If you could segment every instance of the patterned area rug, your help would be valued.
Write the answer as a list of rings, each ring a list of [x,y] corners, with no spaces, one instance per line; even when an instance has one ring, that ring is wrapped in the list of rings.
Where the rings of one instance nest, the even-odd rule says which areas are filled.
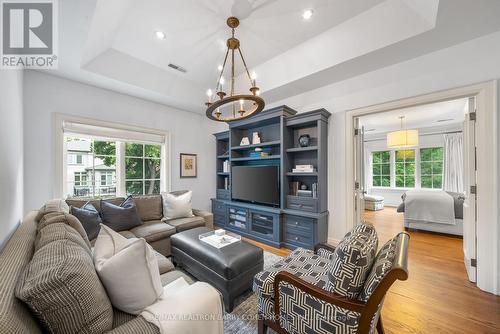
[[[257,333],[257,296],[250,290],[235,300],[235,306],[232,313],[226,313],[224,323],[224,334],[253,334]],[[277,262],[283,258],[268,252],[264,251],[264,269],[268,268]],[[268,330],[268,334],[275,333],[271,330]]]

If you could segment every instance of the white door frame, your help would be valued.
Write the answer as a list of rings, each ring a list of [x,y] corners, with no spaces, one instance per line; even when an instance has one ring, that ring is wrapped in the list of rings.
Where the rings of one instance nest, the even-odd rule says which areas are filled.
[[[354,135],[354,118],[364,115],[389,111],[409,107],[444,101],[457,98],[476,97],[477,115],[476,129],[478,134],[476,139],[478,148],[477,155],[477,214],[477,286],[481,289],[498,295],[500,291],[500,278],[498,272],[499,245],[498,240],[499,231],[497,190],[498,184],[498,167],[497,154],[498,150],[497,119],[497,81],[490,81],[484,83],[437,92],[399,100],[377,105],[346,111],[345,125],[346,161],[346,214],[346,227],[349,231],[355,224],[354,210],[355,206],[354,195],[354,143],[352,139]]]

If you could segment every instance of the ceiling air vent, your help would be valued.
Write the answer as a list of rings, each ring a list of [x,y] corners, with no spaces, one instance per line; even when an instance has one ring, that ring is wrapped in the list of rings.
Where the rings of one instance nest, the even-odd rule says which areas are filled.
[[[435,122],[441,123],[442,122],[444,122],[450,121],[454,120],[450,118],[448,119],[440,119]]]
[[[168,67],[169,67],[180,72],[185,73],[188,71],[184,68],[180,66],[170,63],[169,62]]]

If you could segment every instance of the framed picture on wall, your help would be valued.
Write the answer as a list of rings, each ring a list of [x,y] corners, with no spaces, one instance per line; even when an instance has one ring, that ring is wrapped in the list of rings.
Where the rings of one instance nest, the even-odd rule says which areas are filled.
[[[195,154],[184,153],[180,153],[180,177],[183,178],[196,178],[197,176],[197,155]]]

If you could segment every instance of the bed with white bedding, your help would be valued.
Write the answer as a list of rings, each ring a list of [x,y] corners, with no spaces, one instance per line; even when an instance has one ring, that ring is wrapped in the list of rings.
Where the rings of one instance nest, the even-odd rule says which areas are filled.
[[[440,190],[418,190],[409,190],[402,195],[403,202],[398,208],[397,212],[404,212],[404,224],[406,228],[422,230],[455,235],[463,236],[463,206],[464,198],[463,194],[442,191]]]

